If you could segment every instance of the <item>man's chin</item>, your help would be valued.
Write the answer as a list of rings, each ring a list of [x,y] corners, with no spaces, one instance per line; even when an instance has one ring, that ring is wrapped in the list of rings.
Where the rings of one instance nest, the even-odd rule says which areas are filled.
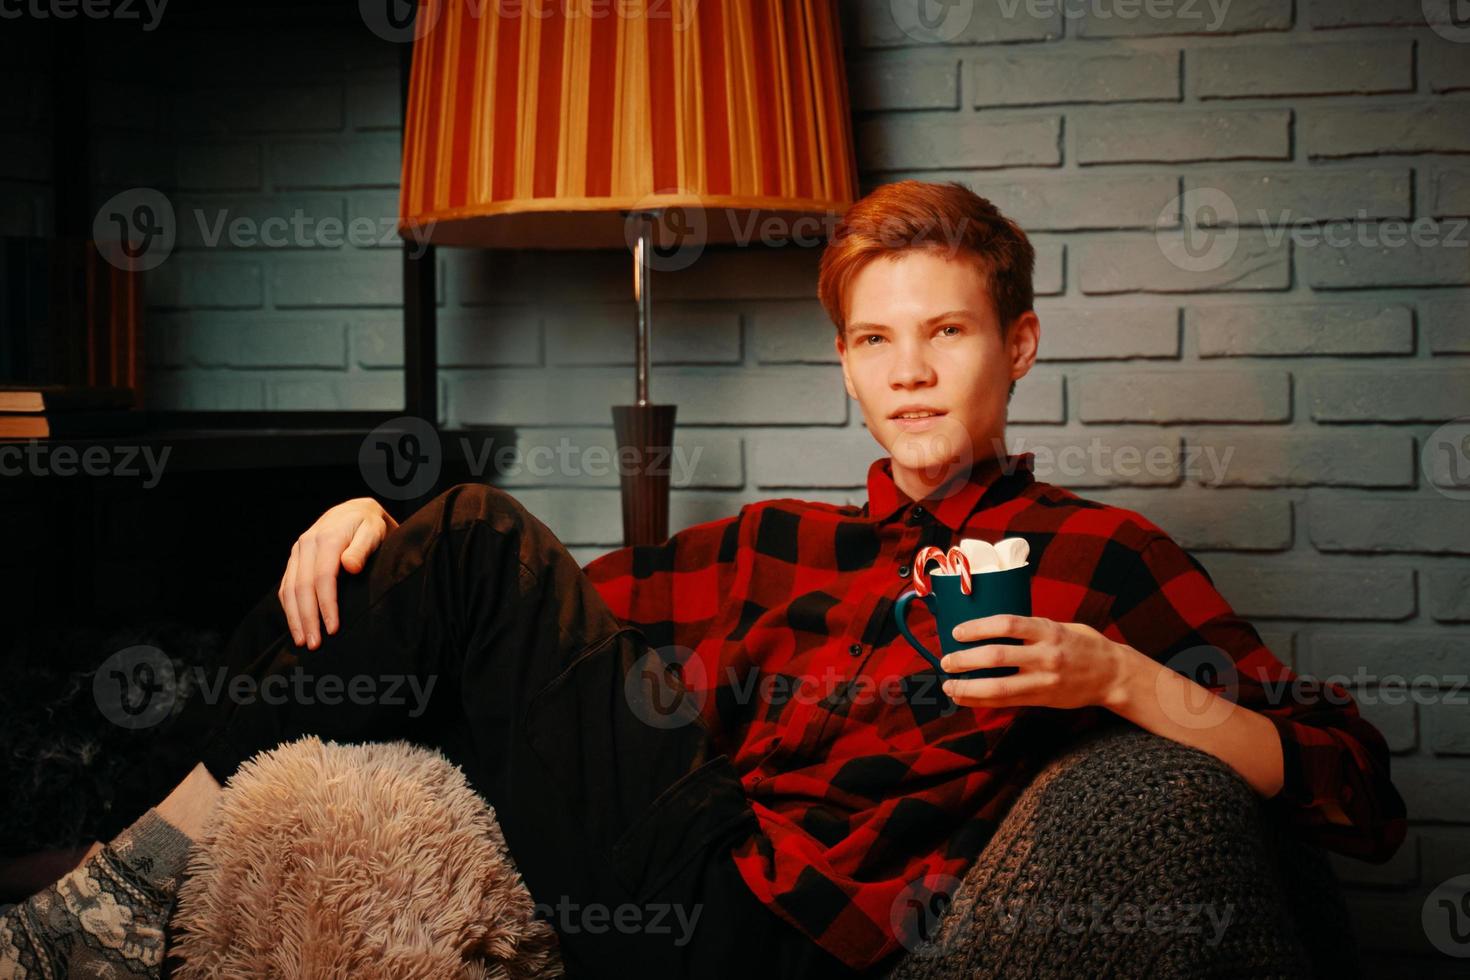
[[[974,443],[962,426],[957,424],[942,426],[921,432],[894,432],[886,447],[896,466],[903,467],[927,485],[940,486],[962,473],[967,473],[976,459]]]

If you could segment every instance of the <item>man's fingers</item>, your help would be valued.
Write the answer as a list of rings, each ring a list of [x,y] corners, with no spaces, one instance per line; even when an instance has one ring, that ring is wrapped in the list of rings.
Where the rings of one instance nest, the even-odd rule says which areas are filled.
[[[315,593],[325,631],[330,634],[337,632],[338,617],[336,579],[341,554],[334,545],[325,543],[317,548],[314,574]]]
[[[385,527],[381,521],[364,520],[358,525],[347,548],[342,554],[341,564],[349,572],[355,574],[362,570],[368,557],[377,547],[385,533]]]
[[[312,537],[305,537],[301,543],[296,580],[294,592],[297,600],[298,610],[308,649],[316,649],[319,643],[319,620],[313,575],[316,564],[316,543]]]
[[[279,596],[294,643],[299,647],[303,642],[304,636],[295,594],[296,573],[298,566],[299,543],[293,545],[291,555],[282,579]]]

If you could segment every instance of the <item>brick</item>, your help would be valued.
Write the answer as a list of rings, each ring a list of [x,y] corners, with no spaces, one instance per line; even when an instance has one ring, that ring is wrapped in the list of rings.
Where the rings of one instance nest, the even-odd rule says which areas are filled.
[[[1090,488],[1172,486],[1180,482],[1181,468],[1178,436],[1151,429],[1078,430],[1031,430],[1011,425],[1007,438],[1008,452],[1034,454],[1033,469],[1036,479],[1074,490]]]
[[[1185,327],[1195,333],[1200,358],[1242,356],[1397,355],[1414,353],[1413,313],[1406,305],[1323,303],[1318,304],[1196,306],[1186,310]]]
[[[888,170],[950,168],[989,169],[1016,166],[1061,166],[1060,126],[1060,116],[1046,115],[988,120],[972,114],[912,113],[863,121],[859,126],[857,140],[859,166],[866,170]]]
[[[1470,169],[1442,169],[1434,175],[1430,190],[1430,212],[1437,217],[1459,216],[1470,216]]]
[[[341,86],[332,84],[317,85],[247,86],[216,88],[181,86],[174,96],[176,100],[174,116],[182,132],[229,135],[248,133],[325,131],[340,131],[344,121],[344,100]]]
[[[399,72],[395,71],[374,73],[355,77],[349,82],[347,91],[349,122],[352,128],[358,130],[397,130],[401,127],[400,88]]]
[[[1451,568],[1436,568],[1428,576],[1429,613],[1438,622],[1470,622],[1470,570],[1459,570]]]
[[[650,381],[652,399],[678,405],[678,424],[844,424],[847,416],[846,394],[836,367],[792,366],[756,370],[701,368],[660,375]],[[452,399],[460,422],[479,425],[568,424],[600,424],[611,418],[609,406],[631,402],[632,380],[628,371],[591,367],[530,372],[517,368],[514,373],[488,372],[454,380]]]
[[[148,308],[241,309],[259,308],[263,301],[262,271],[258,261],[237,256],[185,254],[173,254],[145,277],[145,295]]]
[[[1210,2],[1151,5],[1122,3],[1065,5],[1063,9],[1076,10],[1081,13],[1075,32],[1082,37],[1134,37],[1194,34],[1216,36],[1254,32],[1288,30],[1292,23],[1291,0],[1216,0]]]
[[[940,109],[956,109],[959,105],[959,62],[957,58],[934,59],[913,57],[906,51],[897,58],[886,55],[866,57],[850,64],[848,74],[853,109],[860,111]]]
[[[1265,234],[1243,231],[1238,234],[1224,230],[1210,250],[1200,250],[1180,232],[1166,231],[1147,234],[1090,237],[1073,245],[1083,294],[1107,294],[1136,292],[1167,293],[1260,290],[1285,290],[1291,282],[1290,246],[1288,241],[1272,242]]]
[[[1367,225],[1359,223],[1350,227],[1328,225],[1321,235],[1298,233],[1295,237],[1301,279],[1315,290],[1360,288],[1470,285],[1470,227],[1463,220],[1451,219],[1441,222],[1420,218],[1413,222],[1391,221]]]
[[[1044,105],[1071,103],[1111,103],[1180,100],[1180,59],[1177,52],[1125,50],[1106,52],[1081,51],[1068,47],[1060,51],[999,50],[968,59],[973,106],[980,107]]]
[[[1372,26],[1421,26],[1425,24],[1425,9],[1421,0],[1304,0],[1306,24],[1314,28],[1338,28]]]
[[[1470,705],[1463,703],[1465,694],[1462,690],[1459,703],[1446,703],[1441,701],[1425,706],[1424,711],[1429,747],[1435,755],[1470,755]]]
[[[202,367],[279,368],[345,368],[345,327],[340,321],[283,317],[191,316],[182,322],[183,341],[193,363]]]
[[[548,490],[529,489],[518,491],[515,495],[530,513],[545,524],[563,543],[570,545],[611,544],[622,540],[621,502],[619,492],[609,489]]]
[[[1417,466],[1413,439],[1409,434],[1390,430],[1263,432],[1256,429],[1226,430],[1214,429],[1186,434],[1186,444],[1206,461],[1219,460],[1223,464],[1211,467],[1211,474],[1222,486],[1269,487],[1340,486],[1374,488],[1409,488],[1415,486]]]
[[[1317,494],[1308,501],[1308,532],[1314,547],[1323,552],[1344,551],[1393,553],[1397,552],[1470,555],[1470,522],[1464,521],[1464,502],[1443,497],[1419,495],[1365,496],[1337,494]]]
[[[1460,762],[1416,758],[1412,760],[1394,760],[1392,781],[1405,800],[1406,808],[1416,822],[1429,821],[1460,823],[1470,811],[1470,765]],[[1421,921],[1415,917],[1412,931],[1423,936]],[[1464,874],[1463,868],[1457,868],[1453,873]],[[1416,909],[1422,904],[1422,900],[1413,904]],[[1385,917],[1384,924],[1394,920]]]
[[[1370,560],[1331,558],[1300,559],[1214,554],[1203,560],[1216,586],[1242,617],[1324,620],[1404,620],[1415,614],[1414,571],[1406,568],[1387,568]]]
[[[1470,293],[1461,293],[1419,301],[1420,322],[1430,349],[1435,354],[1470,354]]]
[[[560,303],[574,301],[590,293],[590,298],[604,300],[615,296],[630,297],[630,256],[626,253],[597,250],[578,253],[580,271],[570,261],[555,253],[524,250],[492,250],[448,248],[439,251],[443,270],[441,287],[461,306],[497,305],[536,302],[543,283],[555,283],[554,293]],[[655,272],[653,296],[662,301],[660,277]]]
[[[178,190],[183,191],[212,191],[257,190],[262,186],[263,176],[261,145],[251,142],[210,142],[178,146],[176,153],[175,173]]]
[[[466,313],[441,314],[438,320],[438,365],[443,368],[520,365],[537,367],[541,362],[540,321],[533,310],[511,306],[503,308],[487,308]],[[374,369],[402,367],[403,320],[399,314],[377,315],[354,316],[350,334],[353,363],[360,367]]]
[[[1470,152],[1470,104],[1441,101],[1430,104],[1417,103],[1369,107],[1313,107],[1300,110],[1298,126],[1300,145],[1306,156],[1315,159],[1396,154]]]
[[[1463,873],[1463,869],[1470,867],[1470,831],[1462,827],[1419,827],[1415,835],[1419,840],[1425,879],[1436,883],[1453,875]]]
[[[1173,224],[1178,221],[1178,182],[1176,177],[1161,175],[1113,175],[1103,176],[1063,177],[1036,177],[1019,175],[1002,180],[960,180],[977,193],[993,202],[1001,211],[1029,232],[1132,228],[1151,228],[1161,221]],[[919,179],[950,179],[929,174]]]
[[[616,439],[612,428],[546,428],[518,427],[509,441],[497,445],[492,435],[466,433],[461,436],[465,456],[472,461],[472,471],[491,472],[508,487],[618,487],[620,482]],[[676,426],[673,454],[663,459],[649,458],[647,466],[667,467],[673,487],[693,487],[739,489],[744,485],[741,436],[733,431]]]
[[[750,439],[752,484],[762,489],[855,487],[865,489],[868,469],[875,458],[886,455],[871,433],[863,426],[845,428],[758,430]]]
[[[1327,629],[1309,634],[1302,653],[1303,672],[1324,678],[1339,675],[1355,683],[1388,684],[1400,687],[1420,685],[1452,685],[1455,677],[1463,677],[1470,659],[1470,643],[1463,637],[1450,632],[1421,628],[1412,629],[1396,627],[1381,633],[1362,630],[1341,630]]]
[[[1442,93],[1470,90],[1470,59],[1467,55],[1465,45],[1436,37],[1420,40],[1420,59],[1425,80],[1431,92]]]
[[[400,180],[401,157],[398,139],[360,137],[354,139],[277,141],[270,148],[270,169],[273,185],[280,189],[370,187],[396,188]]]
[[[1412,886],[1418,883],[1418,853],[1416,834],[1410,831],[1402,845],[1386,863],[1374,864],[1327,851],[1327,857],[1335,875],[1342,883],[1349,885],[1363,885],[1381,888],[1396,888]],[[1377,970],[1373,970],[1368,974],[1379,977],[1384,975]]]
[[[1362,692],[1355,696],[1361,717],[1377,728],[1384,737],[1390,752],[1400,754],[1413,751],[1419,745],[1419,718],[1418,705],[1409,699],[1408,692]]]
[[[350,194],[347,199],[350,228],[350,244],[356,247],[380,247],[401,249],[405,241],[397,232],[398,191],[363,191]]]
[[[307,195],[274,195],[267,197],[238,195],[180,196],[174,203],[177,229],[176,248],[262,249],[339,248],[346,241],[345,205],[341,196],[311,194]]]
[[[1285,110],[1183,110],[1079,113],[1076,122],[1076,155],[1079,164],[1151,162],[1184,162],[1256,159],[1287,159],[1291,156],[1290,112]]]
[[[1030,373],[1018,381],[1008,408],[1008,421],[1015,423],[1062,423],[1067,419],[1063,395],[1063,380],[1061,375],[1049,373],[1034,368]]]
[[[160,368],[181,368],[187,366],[188,358],[184,337],[184,320],[188,314],[150,313],[148,327],[144,332],[145,364],[150,370]]]
[[[265,382],[259,378],[228,377],[227,372],[213,371],[157,371],[148,377],[148,406],[153,409],[191,411],[238,411],[261,410],[266,409]]]
[[[546,316],[548,360],[552,364],[635,364],[636,351],[636,309],[628,302],[587,306],[559,306]],[[739,313],[734,311],[665,304],[655,307],[657,315],[652,324],[650,359],[656,363],[738,363],[742,360]]]
[[[1388,42],[1293,43],[1254,46],[1201,48],[1188,53],[1191,88],[1201,99],[1299,95],[1370,94],[1413,91],[1413,42],[1407,40]]]
[[[1313,373],[1306,384],[1312,419],[1324,422],[1442,422],[1464,414],[1464,371],[1453,368],[1325,369]]]
[[[401,378],[375,375],[323,376],[311,378],[286,378],[270,382],[269,409],[279,411],[357,411],[392,410],[402,405],[403,385]]]
[[[675,273],[654,273],[653,282],[656,305],[676,301],[699,301],[759,299],[809,299],[816,296],[820,247],[753,247],[708,249],[692,267]],[[629,258],[624,254],[614,290],[591,297],[598,300],[619,299],[629,294]],[[543,280],[556,283],[561,296],[560,278]]]
[[[359,251],[346,256],[324,254],[290,255],[273,264],[271,271],[271,293],[273,304],[278,308],[308,307],[396,307],[402,304],[402,280],[401,257],[393,251]]]
[[[918,0],[849,0],[844,4],[843,19],[856,43],[868,47],[912,46],[944,43],[969,44],[1048,40],[1062,36],[1062,9],[1057,5],[1034,6],[1023,3],[1013,7],[996,3],[954,4],[952,13],[940,20],[933,29],[926,29],[918,14]]]
[[[1136,371],[1099,370],[1085,372],[1072,381],[1079,419],[1084,422],[1277,422],[1291,419],[1290,375],[1282,371],[1226,371],[1162,370]]]
[[[1117,308],[1113,307],[1059,308],[1043,305],[1038,310],[1042,325],[1038,356],[1039,360],[1094,360],[1136,358],[1178,358],[1180,351],[1179,312],[1172,306]]]
[[[1346,218],[1409,218],[1412,213],[1412,178],[1410,170],[1314,169],[1306,170],[1280,170],[1219,174],[1197,177],[1186,174],[1183,210],[1196,224],[1213,224],[1203,207],[1218,200],[1218,193],[1223,193],[1234,207],[1234,216],[1222,216],[1220,223],[1288,229],[1299,222]]]
[[[1097,497],[1105,502],[1136,511],[1164,529],[1182,546],[1189,549],[1241,551],[1278,551],[1290,548],[1292,540],[1291,502],[1266,493],[1247,491],[1203,492],[1187,495],[1174,490],[1141,493],[1134,491],[1124,494],[1108,491]]]
[[[808,300],[767,302],[744,304],[751,334],[751,342],[758,363],[837,363],[839,359],[835,349],[836,329],[819,302]]]
[[[1033,278],[1033,289],[1035,296],[1040,297],[1060,295],[1065,291],[1065,247],[1063,243],[1033,236],[1032,243],[1035,250],[1035,266]]]

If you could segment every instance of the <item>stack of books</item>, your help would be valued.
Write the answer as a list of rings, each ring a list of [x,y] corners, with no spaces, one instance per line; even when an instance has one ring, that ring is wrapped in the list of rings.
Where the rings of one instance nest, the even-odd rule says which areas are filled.
[[[141,426],[142,412],[131,411],[135,397],[131,388],[54,385],[0,385],[0,439],[58,438],[103,435],[134,430]]]

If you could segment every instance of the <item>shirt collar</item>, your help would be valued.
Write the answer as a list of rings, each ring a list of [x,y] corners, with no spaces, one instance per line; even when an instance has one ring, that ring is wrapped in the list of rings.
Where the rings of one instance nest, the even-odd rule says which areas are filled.
[[[1004,476],[1028,482],[1032,479],[1034,452],[991,457],[976,462],[971,468],[967,480],[955,490],[942,498],[922,501],[923,505],[938,521],[954,531],[959,532],[968,518],[977,509],[989,490]],[[877,459],[869,467],[867,482],[869,500],[865,507],[869,519],[882,523],[901,518],[916,502],[897,486],[892,475],[892,456]]]

